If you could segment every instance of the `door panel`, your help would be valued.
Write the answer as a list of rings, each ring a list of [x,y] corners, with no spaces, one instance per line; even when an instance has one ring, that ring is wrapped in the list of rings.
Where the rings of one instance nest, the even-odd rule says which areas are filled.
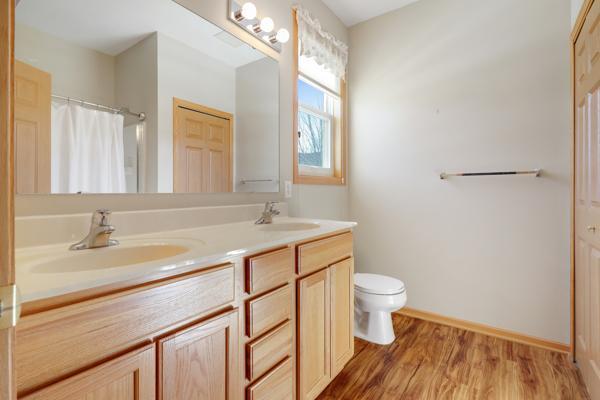
[[[90,400],[155,400],[155,347],[152,345],[131,353],[65,380],[52,385],[28,396],[22,397],[23,400],[77,400],[81,399]]]
[[[589,266],[587,250],[588,248],[586,243],[583,239],[579,239],[577,245],[577,252],[576,256],[577,262],[577,266],[576,283],[578,294],[576,297],[576,315],[581,316],[576,319],[576,331],[578,356],[579,355],[583,357],[587,353],[588,349],[587,339],[589,338],[589,330],[587,326],[589,323],[589,319],[582,317],[589,314],[587,308],[589,304],[587,300],[589,297],[589,285],[585,285],[589,282]]]
[[[231,150],[232,136],[232,115],[191,103],[174,99],[174,167],[173,171],[174,191],[179,193],[232,192],[232,154]]]
[[[332,375],[335,376],[342,370],[347,362],[352,358],[354,351],[353,324],[354,320],[353,279],[353,257],[331,266],[331,343]]]
[[[159,398],[165,400],[191,399],[196,400],[228,400],[237,398],[237,389],[238,375],[236,367],[238,363],[238,311],[234,311],[194,326],[188,329],[161,340],[159,344]]]
[[[50,193],[51,187],[51,75],[22,62],[15,61],[15,142],[16,191],[21,194],[42,193]]]
[[[592,398],[600,398],[600,92],[599,88],[600,84],[600,1],[595,1],[591,8],[575,45],[575,153],[575,300],[575,345],[577,361]]]
[[[330,268],[321,271],[302,279],[298,283],[299,299],[298,322],[298,357],[299,379],[299,400],[312,400],[330,383],[331,373],[330,336]]]

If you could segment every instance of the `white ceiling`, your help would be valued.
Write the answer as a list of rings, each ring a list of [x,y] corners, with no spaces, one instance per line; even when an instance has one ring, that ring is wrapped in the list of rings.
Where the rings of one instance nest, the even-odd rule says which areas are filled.
[[[419,0],[373,0],[369,1],[363,0],[322,0],[342,21],[348,27],[375,17],[411,4]]]
[[[174,2],[169,0],[28,0],[20,0],[16,12],[16,21],[67,41],[113,56],[122,52],[154,32],[160,32],[233,67],[241,66],[265,56],[261,53],[221,30],[221,29]]]

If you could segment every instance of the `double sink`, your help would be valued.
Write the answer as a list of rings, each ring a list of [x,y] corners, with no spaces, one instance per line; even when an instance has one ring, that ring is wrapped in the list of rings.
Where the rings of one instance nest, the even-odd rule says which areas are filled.
[[[175,257],[184,255],[207,245],[206,241],[197,238],[163,239],[149,238],[145,239],[124,239],[116,246],[85,250],[71,251],[60,248],[19,257],[18,264],[32,273],[39,274],[51,274],[102,270],[153,262],[165,262]],[[273,232],[298,232],[314,230],[319,228],[320,224],[309,222],[277,222],[267,225],[257,225],[250,228],[258,233],[262,232],[266,233]]]

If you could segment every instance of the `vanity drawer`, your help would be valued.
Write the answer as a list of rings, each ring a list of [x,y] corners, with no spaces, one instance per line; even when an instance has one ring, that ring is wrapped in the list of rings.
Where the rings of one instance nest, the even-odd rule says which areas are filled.
[[[246,365],[246,373],[248,380],[252,381],[266,372],[272,367],[279,362],[292,354],[292,323],[289,321],[253,342],[247,344]]]
[[[18,393],[26,392],[100,362],[140,344],[148,343],[156,337],[193,321],[234,301],[234,266],[229,264],[221,267],[214,268],[71,305],[24,317],[17,326],[15,351]]]
[[[288,358],[254,384],[247,389],[247,400],[293,400],[293,372],[292,359]]]
[[[353,236],[351,232],[300,245],[298,247],[298,274],[306,274],[328,266],[349,257],[353,254]]]
[[[286,283],[293,276],[293,253],[291,248],[287,247],[279,250],[249,258],[246,262],[245,291],[250,294],[256,293],[270,289]]]
[[[281,288],[254,299],[246,302],[246,335],[251,338],[262,332],[274,327],[283,322],[291,318],[291,305],[292,299],[291,286],[287,285]]]

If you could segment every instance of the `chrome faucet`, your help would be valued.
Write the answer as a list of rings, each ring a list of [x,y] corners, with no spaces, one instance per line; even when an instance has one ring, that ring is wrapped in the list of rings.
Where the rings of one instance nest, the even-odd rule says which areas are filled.
[[[110,239],[110,235],[115,231],[115,227],[110,224],[110,217],[111,211],[104,209],[99,209],[94,212],[92,216],[90,230],[87,236],[79,242],[70,246],[69,250],[80,250],[105,247],[113,246],[119,244],[118,240]]]
[[[275,208],[276,202],[274,202],[270,201],[265,204],[265,207],[261,217],[254,223],[257,224],[272,224],[273,220],[273,216],[279,215],[280,211]]]

